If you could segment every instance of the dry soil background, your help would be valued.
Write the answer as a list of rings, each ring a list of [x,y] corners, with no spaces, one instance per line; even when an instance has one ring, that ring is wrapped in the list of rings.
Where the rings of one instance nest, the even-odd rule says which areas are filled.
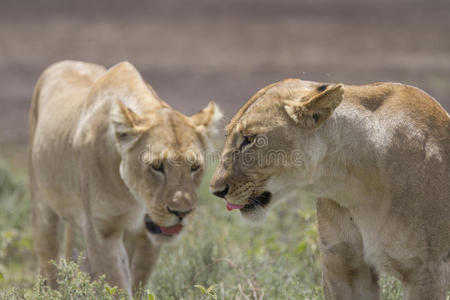
[[[229,117],[256,91],[267,84],[289,77],[328,82],[363,83],[378,81],[403,82],[421,87],[437,99],[450,111],[450,0],[318,0],[298,1],[276,0],[200,0],[120,1],[104,0],[78,1],[56,0],[38,1],[0,0],[0,145],[26,144],[27,128],[27,114],[33,86],[41,71],[49,64],[64,59],[73,59],[99,63],[109,66],[124,60],[132,61],[163,98],[177,109],[189,114],[196,112],[210,100],[218,102]]]

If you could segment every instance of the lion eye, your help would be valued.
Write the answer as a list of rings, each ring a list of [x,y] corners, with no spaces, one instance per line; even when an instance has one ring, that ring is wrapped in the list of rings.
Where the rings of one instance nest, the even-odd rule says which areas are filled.
[[[194,165],[192,165],[191,168],[191,172],[195,172],[199,170],[200,169],[200,165],[196,164]]]
[[[245,146],[252,144],[255,139],[256,136],[254,135],[252,136],[243,136],[244,139],[240,146],[240,150],[243,150]]]
[[[125,138],[129,135],[127,133],[123,132],[119,132],[118,134],[117,132],[117,137],[121,139]]]
[[[165,173],[164,166],[161,162],[160,164],[152,164],[151,167],[153,171],[158,172],[163,174]]]

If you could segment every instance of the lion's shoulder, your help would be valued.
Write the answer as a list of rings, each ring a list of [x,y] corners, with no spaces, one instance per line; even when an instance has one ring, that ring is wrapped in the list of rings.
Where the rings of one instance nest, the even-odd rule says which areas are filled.
[[[399,83],[385,82],[379,82],[370,84],[356,86],[348,85],[345,86],[345,97],[346,101],[370,113],[375,115],[399,118],[403,117],[415,122],[430,126],[448,126],[449,122],[449,115],[435,99],[423,90],[413,86]]]

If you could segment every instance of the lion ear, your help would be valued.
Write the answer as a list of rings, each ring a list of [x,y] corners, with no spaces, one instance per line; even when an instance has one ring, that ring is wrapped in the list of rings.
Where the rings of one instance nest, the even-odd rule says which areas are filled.
[[[296,123],[305,128],[318,128],[323,122],[329,118],[335,109],[342,101],[344,92],[343,84],[334,84],[332,85],[322,85],[320,86],[305,97],[303,101],[299,102],[290,100],[284,102],[284,108],[289,117]]]
[[[217,134],[219,131],[220,122],[223,116],[222,112],[220,110],[217,105],[213,102],[209,102],[207,106],[199,112],[190,117],[196,127],[197,131],[203,134],[209,138]]]
[[[121,100],[117,100],[113,102],[110,113],[110,121],[113,126],[116,139],[120,142],[125,142],[129,141],[133,139],[139,134],[137,129],[138,125],[142,120],[142,118],[125,105]]]

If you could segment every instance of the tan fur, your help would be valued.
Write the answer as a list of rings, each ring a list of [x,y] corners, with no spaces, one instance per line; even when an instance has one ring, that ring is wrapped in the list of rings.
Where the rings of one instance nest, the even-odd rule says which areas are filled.
[[[392,83],[381,83],[358,86],[335,84],[322,84],[294,79],[288,79],[269,86],[260,91],[240,110],[227,127],[227,138],[220,163],[211,181],[211,191],[217,193],[229,187],[224,199],[233,204],[244,205],[265,191],[273,193],[269,204],[250,211],[241,210],[244,217],[260,219],[270,206],[288,193],[296,190],[318,197],[317,208],[324,290],[327,299],[379,299],[378,272],[392,274],[403,282],[405,289],[405,299],[444,299],[450,279],[450,121],[448,113],[431,97],[415,87]],[[254,140],[265,140],[262,146],[252,142],[239,151],[245,136],[252,136]],[[282,157],[282,163],[267,158],[270,153],[279,153]],[[247,154],[258,158],[252,161],[242,159]]]
[[[35,88],[30,115],[30,176],[33,210],[32,224],[36,251],[38,256],[40,273],[48,278],[51,285],[55,285],[55,271],[49,261],[57,258],[59,246],[57,238],[57,229],[61,219],[66,223],[66,256],[71,257],[72,229],[78,229],[84,238],[93,275],[106,274],[106,279],[112,284],[125,289],[131,294],[132,288],[146,284],[158,256],[161,242],[172,240],[172,236],[150,234],[146,229],[144,218],[146,213],[158,226],[169,227],[179,223],[187,225],[194,214],[181,218],[168,211],[189,212],[196,208],[196,190],[203,176],[205,162],[203,155],[220,114],[214,103],[192,117],[188,117],[176,111],[160,99],[151,87],[143,81],[137,70],[129,63],[123,62],[107,70],[103,66],[71,61],[64,61],[51,66],[42,74]],[[162,164],[165,172],[156,170]],[[200,165],[198,169],[192,169],[192,165]]]

